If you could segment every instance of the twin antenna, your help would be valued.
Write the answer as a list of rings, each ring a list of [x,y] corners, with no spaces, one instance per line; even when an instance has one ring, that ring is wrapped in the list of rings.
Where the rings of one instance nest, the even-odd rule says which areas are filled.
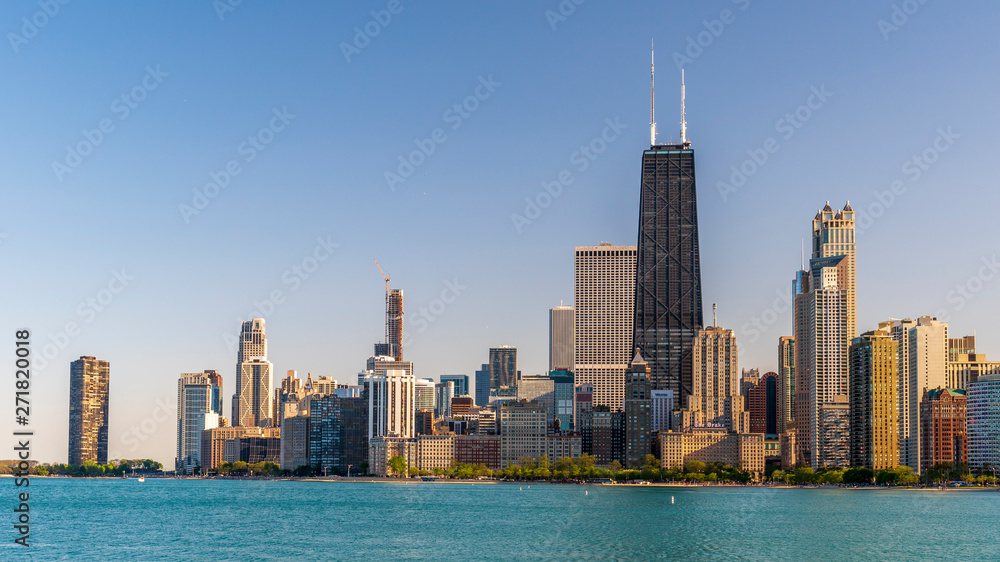
[[[651,146],[656,146],[655,103],[655,53],[653,49],[653,44],[651,39],[651,119],[650,123],[651,131]],[[682,145],[687,143],[686,132],[685,103],[685,90],[684,71],[682,68],[681,101],[680,137]]]

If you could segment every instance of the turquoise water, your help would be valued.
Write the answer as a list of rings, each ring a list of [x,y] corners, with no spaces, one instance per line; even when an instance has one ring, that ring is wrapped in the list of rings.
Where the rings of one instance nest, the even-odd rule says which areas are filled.
[[[422,483],[336,483],[275,481],[123,480],[32,479],[31,484],[31,548],[13,547],[14,533],[7,524],[0,560],[94,559],[163,560],[309,560],[415,558],[452,559],[526,559],[574,557],[596,559],[644,559],[655,558],[808,560],[859,559],[1000,559],[1000,492],[989,492],[728,488],[692,488]],[[1,479],[11,500],[16,490],[11,479]]]

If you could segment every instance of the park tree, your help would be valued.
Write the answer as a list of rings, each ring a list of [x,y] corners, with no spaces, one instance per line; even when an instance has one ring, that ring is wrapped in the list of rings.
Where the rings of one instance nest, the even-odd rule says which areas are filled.
[[[402,476],[405,472],[407,468],[407,463],[404,457],[397,455],[390,458],[387,464],[392,473],[398,476]]]

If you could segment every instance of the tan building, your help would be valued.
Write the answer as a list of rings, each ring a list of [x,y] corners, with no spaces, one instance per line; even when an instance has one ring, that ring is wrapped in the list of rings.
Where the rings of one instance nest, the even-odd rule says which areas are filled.
[[[691,394],[688,398],[687,409],[692,415],[684,416],[683,427],[710,427],[723,428],[738,432],[745,432],[749,430],[749,417],[745,410],[739,377],[737,344],[735,335],[732,330],[716,327],[710,327],[699,331],[693,345],[693,373]]]
[[[547,432],[547,409],[536,402],[517,402],[501,406],[499,410],[501,443],[501,468],[516,462],[523,457],[528,457],[536,459],[548,453]]]
[[[780,435],[781,465],[782,469],[788,470],[796,468],[796,460],[795,453],[796,449],[795,438],[795,430],[793,426]]]
[[[582,438],[578,435],[552,435],[547,438],[547,457],[553,462],[561,458],[579,458],[582,454]]]
[[[894,468],[899,465],[897,392],[898,386],[897,360],[898,354],[898,344],[884,330],[868,331],[854,339],[850,351],[850,434],[851,467],[865,467],[875,470]]]
[[[416,438],[416,468],[431,471],[436,468],[444,470],[450,467],[455,456],[455,435],[421,435]]]
[[[594,406],[607,406],[613,411],[622,411],[625,396],[624,381],[632,350],[636,263],[636,246],[615,246],[607,243],[596,246],[580,246],[575,248],[575,277],[574,336],[575,384],[592,384]]]
[[[949,357],[947,379],[947,388],[956,389],[965,389],[969,384],[977,381],[980,376],[995,374],[1000,374],[1000,361],[988,361],[985,354],[976,354],[975,336],[965,336],[960,338],[949,338]]]
[[[82,464],[88,460],[103,464],[108,462],[109,377],[110,371],[110,362],[95,359],[93,356],[83,356],[70,364],[70,394],[69,419],[68,464]]]
[[[574,334],[574,307],[566,305],[561,305],[549,310],[549,371],[560,370],[572,371],[575,365],[574,354],[575,339]]]
[[[240,438],[253,437],[280,439],[281,433],[279,428],[239,427],[218,427],[204,430],[202,434],[201,445],[202,449],[201,460],[203,470],[214,470],[223,462],[235,462],[240,460]]]
[[[765,457],[764,435],[746,433],[738,434],[719,428],[695,428],[682,432],[660,432],[658,436],[661,462],[661,468],[682,469],[689,461],[696,460],[707,463],[725,463],[752,473],[758,478],[764,473]]]
[[[369,440],[369,472],[378,476],[399,476],[390,473],[389,460],[396,456],[402,456],[406,462],[407,468],[416,467],[418,462],[417,445],[417,439],[413,438],[389,437],[376,437]]]
[[[778,353],[778,373],[782,387],[783,418],[780,431],[794,428],[795,412],[795,338],[791,336],[781,336],[779,340]]]

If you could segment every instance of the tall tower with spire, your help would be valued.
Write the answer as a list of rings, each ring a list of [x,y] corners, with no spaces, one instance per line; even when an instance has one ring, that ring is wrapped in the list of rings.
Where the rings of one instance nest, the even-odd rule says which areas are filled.
[[[683,404],[691,393],[694,340],[703,324],[694,152],[687,137],[684,103],[685,94],[682,75],[680,142],[659,144],[656,139],[654,107],[655,94],[651,87],[651,145],[642,155],[635,300],[634,304],[633,345],[649,365],[651,383],[654,389],[674,391],[677,403]]]

